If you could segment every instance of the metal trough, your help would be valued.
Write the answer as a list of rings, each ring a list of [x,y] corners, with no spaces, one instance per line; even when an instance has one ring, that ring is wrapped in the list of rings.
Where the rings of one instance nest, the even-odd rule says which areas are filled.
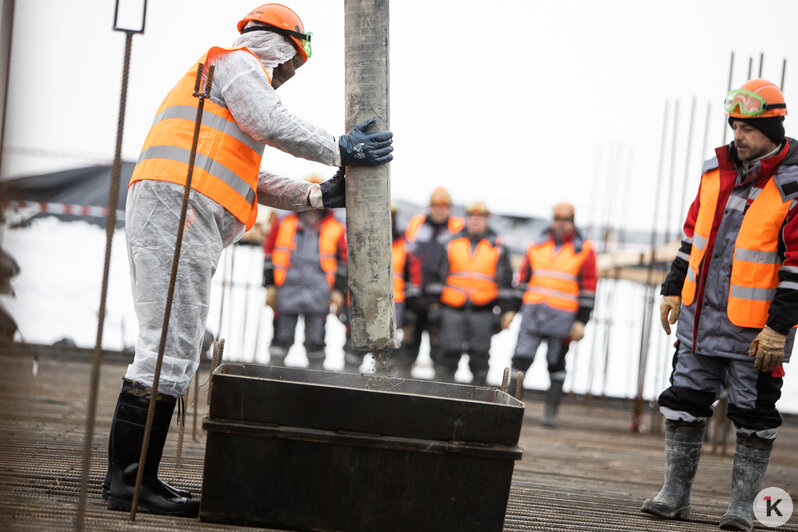
[[[214,371],[209,416],[202,422],[207,435],[200,517],[205,521],[324,531],[501,531],[515,462],[523,452],[517,445],[523,416],[523,403],[494,388],[258,365],[223,364]]]

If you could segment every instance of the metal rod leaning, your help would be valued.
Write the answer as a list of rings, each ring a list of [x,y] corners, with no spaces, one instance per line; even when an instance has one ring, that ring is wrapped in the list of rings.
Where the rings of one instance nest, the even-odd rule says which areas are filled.
[[[194,96],[199,98],[196,116],[195,125],[181,210],[178,226],[165,309],[157,360],[155,368],[151,393],[135,486],[131,507],[130,520],[135,519],[141,488],[154,415],[160,376],[167,337],[179,261],[191,190],[191,186],[204,105],[204,100],[210,96],[213,78],[214,66],[209,66],[204,92],[200,92],[204,65],[199,63],[195,85]]]
[[[108,212],[106,222],[106,244],[100,306],[98,314],[98,326],[95,346],[92,357],[89,403],[88,402],[86,428],[84,436],[84,445],[78,508],[75,525],[76,530],[82,530],[87,504],[87,491],[90,460],[95,421],[100,372],[104,323],[106,308],[106,297],[108,292],[111,251],[116,222],[117,205],[119,196],[121,169],[121,152],[130,64],[131,49],[133,32],[128,31],[126,34],[122,81],[115,152],[108,201]]]

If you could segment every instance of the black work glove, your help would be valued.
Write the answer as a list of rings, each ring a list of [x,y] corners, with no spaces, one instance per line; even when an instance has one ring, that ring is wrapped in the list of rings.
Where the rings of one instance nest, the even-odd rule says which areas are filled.
[[[349,133],[339,137],[339,144],[342,166],[357,165],[368,165],[372,166],[386,163],[392,160],[391,152],[393,151],[392,142],[393,135],[391,131],[373,132],[366,132],[376,124],[376,118],[372,118],[354,127]]]
[[[322,200],[324,208],[341,208],[346,206],[345,199],[345,167],[341,166],[331,179],[325,181],[319,184],[322,195]]]

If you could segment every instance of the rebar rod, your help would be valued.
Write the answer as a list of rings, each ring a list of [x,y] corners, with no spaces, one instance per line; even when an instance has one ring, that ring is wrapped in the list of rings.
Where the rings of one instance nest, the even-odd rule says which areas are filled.
[[[121,90],[119,103],[115,151],[110,184],[106,222],[106,242],[96,341],[92,357],[92,363],[82,461],[81,484],[75,525],[76,530],[83,530],[87,501],[88,479],[95,422],[101,363],[103,333],[106,310],[112,243],[117,221],[116,217],[121,175],[121,154],[125,115],[133,32],[126,31]]]

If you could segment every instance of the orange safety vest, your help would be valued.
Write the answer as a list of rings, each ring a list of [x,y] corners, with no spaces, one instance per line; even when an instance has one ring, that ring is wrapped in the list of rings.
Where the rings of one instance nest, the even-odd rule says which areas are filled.
[[[581,252],[577,253],[571,240],[563,245],[555,252],[555,242],[550,239],[543,243],[530,245],[527,251],[527,259],[532,270],[523,299],[524,304],[540,304],[544,303],[553,308],[564,311],[576,313],[579,308],[579,274],[585,261],[593,251],[590,241],[583,241]]]
[[[770,179],[746,211],[736,239],[731,272],[727,314],[731,323],[738,326],[760,328],[765,327],[769,310],[779,282],[778,273],[782,262],[778,255],[779,234],[790,207],[790,201],[783,202],[774,180]],[[699,205],[688,268],[682,291],[682,300],[685,305],[691,305],[695,300],[697,276],[703,260],[717,206],[720,184],[720,171],[716,168],[703,175],[699,195]]]
[[[417,234],[421,226],[423,225],[427,218],[425,214],[417,214],[412,217],[408,223],[405,233],[405,238],[411,242],[415,241]],[[464,219],[457,217],[449,217],[448,224],[448,229],[451,234],[455,234],[462,230],[464,226]]]
[[[497,265],[500,254],[500,247],[494,247],[486,238],[479,241],[472,255],[470,238],[466,237],[460,237],[449,242],[447,249],[449,261],[449,273],[444,287],[441,294],[441,302],[452,307],[462,307],[469,299],[475,306],[483,306],[495,300],[498,295],[498,286],[496,281]]]
[[[392,260],[393,272],[394,302],[400,303],[405,301],[405,268],[407,253],[407,245],[406,240],[402,238],[392,243]]]
[[[319,238],[320,265],[325,274],[331,290],[334,288],[335,278],[338,268],[337,253],[340,240],[344,235],[345,227],[332,216],[328,216],[322,221]],[[280,223],[272,256],[272,262],[274,266],[274,281],[276,286],[282,286],[285,282],[287,270],[291,267],[291,254],[295,248],[295,234],[299,215],[293,214],[288,216]]]
[[[206,98],[200,129],[191,187],[221,205],[250,229],[254,224],[257,213],[257,193],[258,175],[264,146],[239,128],[229,110]],[[225,48],[213,47],[199,59],[168,94],[159,108],[145,141],[129,185],[144,179],[165,181],[183,185],[186,181],[199,99],[193,95],[199,62],[205,65],[219,55],[238,50],[250,51],[245,48]]]

